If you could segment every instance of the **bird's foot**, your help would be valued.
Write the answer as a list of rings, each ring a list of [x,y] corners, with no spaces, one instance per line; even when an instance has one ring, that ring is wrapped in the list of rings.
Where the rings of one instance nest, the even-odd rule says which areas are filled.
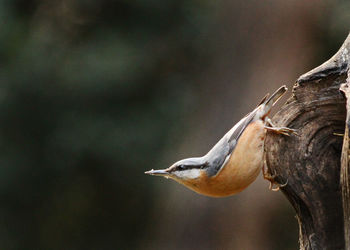
[[[263,170],[263,177],[264,179],[269,181],[269,189],[273,191],[279,191],[281,187],[285,187],[288,183],[288,179],[286,182],[287,183],[281,184],[275,181],[276,174],[271,175],[273,174],[268,173],[266,168],[264,165]],[[275,186],[277,187],[274,187]]]
[[[282,135],[290,136],[291,134],[298,135],[297,130],[295,129],[290,128],[286,127],[278,127],[274,124],[270,118],[266,118],[266,123],[269,125],[264,127],[266,128],[264,129],[268,129],[266,130],[271,131],[278,134],[284,134]]]
[[[282,186],[282,188],[286,186],[287,186],[288,182],[288,178],[287,181],[283,184],[278,183],[274,182],[275,183],[270,182],[269,189],[273,191],[279,191]],[[272,187],[275,185],[277,187]]]
[[[291,134],[298,135],[297,132],[297,130],[285,127],[271,127],[265,126],[265,130],[266,129],[275,133],[280,134],[287,135],[285,136],[290,136]]]

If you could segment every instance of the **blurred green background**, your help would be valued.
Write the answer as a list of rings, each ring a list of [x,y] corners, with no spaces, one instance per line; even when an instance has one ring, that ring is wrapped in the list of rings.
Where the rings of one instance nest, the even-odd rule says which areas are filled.
[[[349,31],[350,3],[346,1],[265,1],[151,0],[117,1],[99,0],[0,0],[0,249],[254,249],[298,249],[298,229],[293,210],[282,194],[269,191],[267,182],[261,178],[241,194],[223,199],[214,199],[198,195],[171,181],[144,175],[144,171],[154,168],[166,168],[178,159],[205,154],[227,130],[255,106],[265,94],[286,83],[290,88],[298,76],[321,63],[336,52]]]

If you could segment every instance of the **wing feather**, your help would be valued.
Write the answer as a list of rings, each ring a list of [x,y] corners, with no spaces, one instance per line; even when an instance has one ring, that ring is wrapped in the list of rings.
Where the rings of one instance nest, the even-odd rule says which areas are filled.
[[[231,154],[236,146],[237,142],[245,129],[253,121],[256,116],[257,109],[256,109],[250,113],[243,118],[216,144],[208,153],[205,157],[206,158],[207,166],[206,170],[209,176],[213,176],[220,172],[221,168],[226,164],[224,164]]]
[[[235,125],[229,133],[231,132],[232,133],[229,138],[228,141],[229,145],[230,143],[230,148],[229,153],[231,153],[234,149],[236,145],[238,140],[247,126],[252,122],[253,122],[257,111],[257,109],[255,109],[240,120],[240,122]]]

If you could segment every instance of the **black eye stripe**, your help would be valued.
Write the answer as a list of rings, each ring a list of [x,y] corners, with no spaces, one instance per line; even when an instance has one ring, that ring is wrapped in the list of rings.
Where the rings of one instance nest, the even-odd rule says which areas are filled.
[[[176,170],[181,171],[193,169],[203,169],[207,167],[208,166],[206,162],[205,164],[199,165],[180,165],[176,167]]]

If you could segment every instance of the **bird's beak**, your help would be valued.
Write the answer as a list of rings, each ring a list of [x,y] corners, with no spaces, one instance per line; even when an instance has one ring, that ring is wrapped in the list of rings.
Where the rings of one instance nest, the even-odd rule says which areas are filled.
[[[155,170],[151,169],[153,170],[147,171],[144,173],[147,174],[157,176],[169,176],[169,172],[166,170]]]

